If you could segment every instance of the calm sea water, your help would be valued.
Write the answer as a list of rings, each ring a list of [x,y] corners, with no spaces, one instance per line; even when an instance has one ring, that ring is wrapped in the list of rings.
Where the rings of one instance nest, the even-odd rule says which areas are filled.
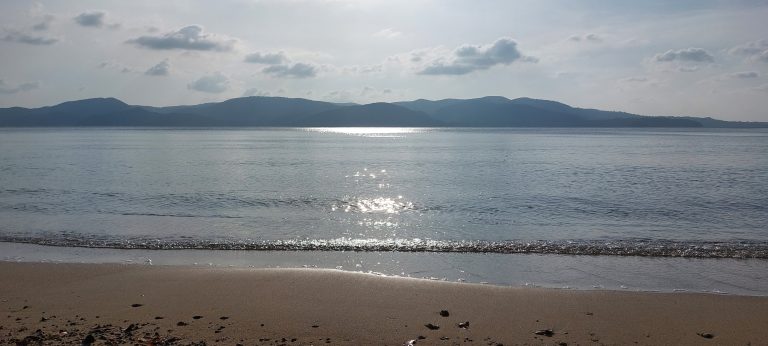
[[[768,258],[768,130],[553,129],[344,129],[0,129],[0,242],[64,246],[135,249],[286,250],[315,253],[320,250],[498,253],[586,254],[590,255],[703,258]]]
[[[588,244],[611,253],[598,244],[666,245],[748,244],[744,257],[767,255],[759,245],[768,242],[768,131],[535,130],[318,129],[219,130],[59,129],[53,130],[4,130],[0,136],[0,239],[91,246],[172,248],[197,247],[220,248],[260,248],[270,245],[326,249],[335,247],[419,249],[485,251],[515,250],[520,243],[571,245],[557,251]],[[717,256],[724,254],[711,248],[690,255]]]

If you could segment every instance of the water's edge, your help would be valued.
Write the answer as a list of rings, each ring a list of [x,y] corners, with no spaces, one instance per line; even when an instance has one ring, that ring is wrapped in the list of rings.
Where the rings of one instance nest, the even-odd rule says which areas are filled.
[[[33,236],[0,234],[0,242],[66,247],[117,249],[170,250],[230,250],[253,251],[342,251],[367,252],[478,253],[511,254],[543,254],[566,255],[661,257],[704,258],[768,259],[768,243],[753,241],[722,241],[624,240],[580,240],[558,241],[547,240],[525,241],[512,240],[506,241],[464,241],[408,239],[352,239],[344,238],[325,240],[271,240],[257,241],[234,239],[224,239],[216,241],[188,239],[158,239],[137,237],[116,239],[104,238],[86,238],[81,235]]]
[[[544,254],[451,253],[324,251],[261,251],[185,249],[168,250],[88,248],[68,247],[0,242],[0,261],[20,262],[67,263],[117,263],[121,264],[257,268],[312,268],[333,269],[396,277],[406,277],[457,282],[479,283],[517,287],[534,287],[581,290],[606,290],[656,292],[692,292],[754,296],[768,296],[768,262],[763,259],[732,259],[619,256],[587,256]]]

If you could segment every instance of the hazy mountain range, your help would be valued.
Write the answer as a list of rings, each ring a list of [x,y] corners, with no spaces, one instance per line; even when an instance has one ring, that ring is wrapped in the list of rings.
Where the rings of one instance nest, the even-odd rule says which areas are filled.
[[[340,104],[297,98],[269,97],[247,97],[231,99],[221,102],[195,105],[160,107],[129,105],[115,98],[97,98],[66,102],[53,106],[37,108],[0,108],[0,126],[7,127],[154,126],[177,127],[234,127],[257,126],[288,127],[570,127],[712,127],[735,128],[768,127],[768,122],[737,122],[691,117],[646,116],[614,111],[578,108],[554,101],[526,98],[508,99],[497,95],[472,99],[419,100],[389,103],[355,104]]]

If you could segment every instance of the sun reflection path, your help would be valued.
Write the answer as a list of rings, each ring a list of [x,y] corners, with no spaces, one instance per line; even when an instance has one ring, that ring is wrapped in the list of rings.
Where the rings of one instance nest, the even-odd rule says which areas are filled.
[[[413,203],[404,199],[402,195],[393,196],[377,195],[384,190],[388,190],[391,186],[386,180],[389,175],[386,169],[372,170],[364,167],[362,171],[357,171],[353,174],[345,175],[345,178],[351,178],[358,187],[362,187],[365,192],[360,196],[346,196],[336,203],[331,206],[331,211],[338,211],[358,213],[400,214],[400,212],[414,209]],[[370,193],[376,194],[373,196],[363,196]]]
[[[398,214],[403,211],[412,210],[414,207],[413,203],[402,199],[402,195],[395,198],[384,197],[366,198],[347,198],[341,203],[332,205],[332,211],[340,210],[346,212],[371,213]]]
[[[415,128],[393,127],[340,127],[338,128],[307,128],[306,130],[315,132],[326,133],[330,133],[351,135],[365,137],[394,138],[399,138],[403,137],[407,134],[421,133],[430,130],[427,128]]]

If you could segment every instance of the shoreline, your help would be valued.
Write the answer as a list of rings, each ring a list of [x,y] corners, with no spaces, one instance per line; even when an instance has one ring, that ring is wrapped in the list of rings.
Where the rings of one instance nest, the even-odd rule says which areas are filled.
[[[555,288],[579,290],[610,290],[634,292],[698,292],[747,296],[768,296],[768,281],[764,280],[768,274],[764,260],[657,258],[651,257],[508,254],[422,253],[387,252],[246,251],[188,250],[126,250],[60,247],[0,242],[0,261],[43,263],[83,263],[144,264],[225,268],[313,268],[340,269],[353,272],[380,273],[388,276],[433,279],[450,282],[485,283],[509,287]]]
[[[326,269],[267,269],[107,264],[68,264],[0,262],[0,307],[5,313],[0,316],[0,342],[40,339],[43,344],[81,344],[90,334],[99,345],[106,340],[136,343],[153,341],[157,344],[192,344],[196,342],[251,345],[374,344],[400,345],[414,339],[419,344],[451,345],[456,344],[503,345],[526,344],[676,344],[683,345],[768,343],[768,297],[725,295],[683,292],[671,293],[525,288],[388,277]],[[469,322],[469,328],[458,328],[461,322]],[[442,309],[450,312],[447,318],[439,314]],[[440,329],[425,327],[430,323]]]

